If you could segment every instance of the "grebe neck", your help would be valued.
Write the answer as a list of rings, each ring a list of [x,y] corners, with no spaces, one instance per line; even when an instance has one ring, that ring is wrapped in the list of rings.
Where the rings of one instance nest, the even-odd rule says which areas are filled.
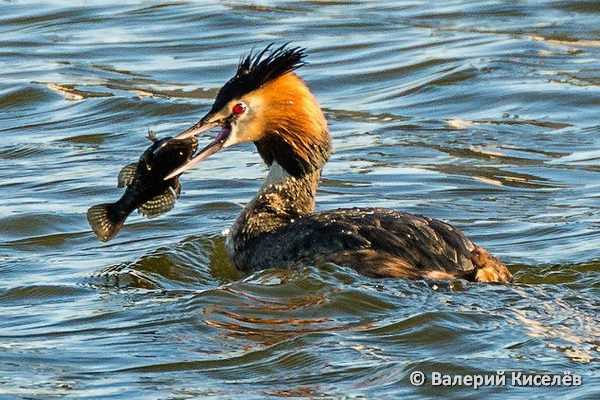
[[[261,188],[255,198],[247,204],[229,232],[226,243],[229,252],[232,256],[251,240],[260,236],[274,231],[305,215],[312,213],[315,207],[315,196],[321,172],[319,168],[296,177],[291,175],[280,165],[275,160],[271,165],[267,176]]]

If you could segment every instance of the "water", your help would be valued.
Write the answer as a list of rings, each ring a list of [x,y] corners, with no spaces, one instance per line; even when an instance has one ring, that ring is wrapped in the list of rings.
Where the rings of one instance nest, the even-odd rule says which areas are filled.
[[[0,333],[0,398],[64,398],[183,399],[192,398],[410,398],[443,396],[457,398],[600,398],[599,348],[600,228],[600,7],[596,1],[436,2],[391,0],[386,2],[332,1],[246,2],[0,2]],[[122,166],[136,159],[145,147],[148,128],[167,136],[187,127],[206,111],[221,84],[229,78],[241,55],[253,47],[290,40],[309,49],[309,65],[300,71],[324,106],[334,139],[335,154],[326,168],[318,199],[320,209],[358,205],[390,207],[450,220],[509,264],[517,282],[513,285],[437,284],[364,278],[345,268],[307,266],[297,271],[270,270],[242,277],[226,259],[222,234],[258,188],[266,172],[252,146],[243,146],[215,155],[183,178],[183,196],[170,214],[149,221],[134,215],[116,240],[103,245],[91,234],[84,215],[90,205],[118,198],[116,175]],[[459,387],[411,386],[409,376],[413,371],[494,375],[497,370],[582,375],[582,386],[553,388]]]

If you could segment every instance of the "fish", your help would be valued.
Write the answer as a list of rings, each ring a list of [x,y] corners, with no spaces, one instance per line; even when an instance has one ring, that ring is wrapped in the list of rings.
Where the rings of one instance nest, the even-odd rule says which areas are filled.
[[[181,140],[170,137],[158,139],[153,132],[149,132],[148,137],[153,143],[141,154],[138,162],[129,164],[120,171],[117,184],[118,188],[126,188],[124,194],[117,202],[100,204],[90,207],[87,212],[87,219],[98,240],[105,242],[114,238],[121,229],[129,215],[136,209],[139,213],[148,218],[155,217],[171,210],[174,206],[181,193],[181,185],[178,175],[164,179],[172,172],[191,159],[197,148],[197,142],[195,138]]]

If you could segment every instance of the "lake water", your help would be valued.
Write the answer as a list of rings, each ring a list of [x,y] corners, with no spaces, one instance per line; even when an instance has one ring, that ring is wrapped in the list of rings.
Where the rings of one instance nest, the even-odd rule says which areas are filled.
[[[600,4],[596,1],[384,1],[126,2],[0,2],[0,398],[186,399],[191,398],[524,398],[600,399]],[[135,160],[148,143],[144,136],[150,128],[164,137],[187,127],[204,114],[221,85],[230,77],[242,54],[271,42],[291,41],[308,49],[310,64],[300,70],[326,111],[335,146],[318,195],[318,209],[352,206],[389,207],[449,220],[510,265],[516,280],[512,286],[369,279],[343,268],[310,266],[294,271],[269,270],[242,277],[224,255],[223,234],[259,187],[266,170],[251,144],[219,153],[183,177],[183,195],[172,212],[151,221],[134,214],[116,240],[103,245],[91,233],[84,214],[90,205],[117,199],[116,177],[120,167]],[[410,385],[412,372],[492,375],[505,370],[507,385],[482,387]],[[582,376],[582,385],[570,387],[516,387],[509,380],[512,372]]]

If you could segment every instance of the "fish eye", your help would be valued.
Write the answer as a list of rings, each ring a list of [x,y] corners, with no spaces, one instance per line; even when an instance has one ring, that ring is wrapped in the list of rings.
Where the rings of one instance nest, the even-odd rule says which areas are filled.
[[[232,109],[232,113],[236,115],[240,115],[244,113],[245,112],[247,108],[245,104],[240,102],[240,103],[235,104]]]

